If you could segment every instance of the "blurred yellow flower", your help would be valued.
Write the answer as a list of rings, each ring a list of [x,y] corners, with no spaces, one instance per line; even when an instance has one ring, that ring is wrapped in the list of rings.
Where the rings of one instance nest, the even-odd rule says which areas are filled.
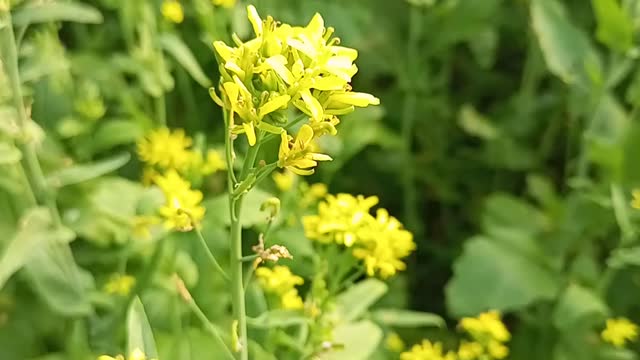
[[[606,327],[601,334],[601,338],[605,341],[617,347],[623,347],[629,341],[635,341],[638,337],[638,326],[626,318],[620,317],[613,319],[608,319],[606,322]]]
[[[304,284],[304,281],[302,277],[293,274],[287,266],[282,266],[278,265],[273,267],[273,269],[265,267],[260,267],[254,271],[261,286],[266,292],[275,294],[280,297],[281,307],[284,309],[303,309],[303,302],[295,286]]]
[[[212,149],[209,149],[206,154],[206,159],[204,159],[202,153],[198,150],[190,151],[191,159],[189,164],[187,173],[194,173],[202,175],[210,175],[215,173],[219,171],[226,170],[226,162],[220,152]]]
[[[137,348],[136,347],[129,355],[126,359],[123,355],[117,355],[116,357],[112,357],[107,355],[102,355],[97,358],[97,360],[158,360],[154,358],[147,358],[147,357],[143,351]]]
[[[405,344],[401,337],[396,333],[395,332],[391,332],[386,336],[385,343],[385,347],[390,351],[398,353],[403,351],[405,347]]]
[[[455,354],[451,352],[444,353],[440,342],[432,343],[428,340],[423,340],[421,344],[417,344],[412,347],[409,351],[403,352],[400,356],[400,360],[455,360],[456,358]]]
[[[460,345],[457,352],[459,360],[474,360],[478,359],[483,355],[484,351],[483,347],[480,343],[476,342],[469,342],[463,341]]]
[[[124,296],[128,295],[135,284],[136,281],[134,277],[129,275],[113,274],[105,285],[103,290],[108,294],[114,294]]]
[[[323,198],[327,195],[328,191],[328,188],[326,184],[322,183],[315,183],[310,186],[309,190],[309,194],[315,198],[315,199],[319,199]]]
[[[288,169],[293,172],[299,175],[308,175],[313,174],[314,170],[312,168],[316,166],[318,161],[328,161],[333,160],[328,155],[312,152],[309,147],[314,135],[313,130],[310,126],[305,124],[300,129],[294,141],[291,143],[292,138],[284,132],[281,133],[281,142],[279,150],[278,163],[279,167]]]
[[[466,317],[461,320],[459,326],[473,337],[478,338],[488,337],[496,340],[500,342],[505,342],[510,340],[511,335],[501,319],[501,314],[497,311],[490,311],[479,314],[477,317]]]
[[[273,172],[272,177],[276,186],[281,192],[285,192],[291,189],[295,180],[296,176],[293,172],[286,170],[282,172]]]
[[[161,6],[161,12],[164,18],[171,22],[176,23],[182,23],[184,19],[184,13],[183,8],[180,2],[176,0],[164,0]]]
[[[226,8],[231,8],[235,6],[237,0],[212,0],[212,3],[217,6],[220,6]]]
[[[164,176],[157,176],[154,180],[155,184],[160,188],[165,197],[165,204],[160,208],[159,213],[164,219],[165,228],[180,231],[189,231],[199,224],[205,213],[205,208],[200,205],[204,195],[199,191],[191,189],[191,184],[187,181],[180,177],[176,171],[172,169],[167,172]]]
[[[508,356],[509,352],[509,349],[503,344],[502,343],[495,340],[490,340],[487,346],[487,351],[490,356],[494,359],[502,359]]]
[[[640,209],[640,189],[634,189],[632,192],[632,196],[633,198],[631,202],[631,206],[636,209]]]
[[[175,169],[182,170],[189,166],[192,159],[192,154],[188,149],[192,144],[192,139],[184,134],[184,130],[178,129],[173,131],[163,127],[153,131],[137,142],[137,148],[140,159],[144,162],[150,165],[157,165],[165,169]]]

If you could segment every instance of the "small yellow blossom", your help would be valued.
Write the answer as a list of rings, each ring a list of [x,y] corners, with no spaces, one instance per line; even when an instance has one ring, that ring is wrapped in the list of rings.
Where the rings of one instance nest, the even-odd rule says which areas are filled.
[[[136,347],[129,355],[126,359],[123,355],[118,355],[114,357],[106,355],[102,355],[97,358],[97,360],[158,360],[154,358],[147,358],[146,354],[141,350],[137,348]]]
[[[636,209],[640,209],[640,189],[634,189],[632,192],[632,196],[633,198],[631,202],[631,206]]]
[[[194,150],[190,151],[190,160],[188,165],[184,170],[190,174],[210,175],[219,171],[226,170],[226,162],[220,152],[212,149],[209,149],[206,154],[206,159],[203,158],[203,154],[198,150]]]
[[[405,348],[405,344],[401,337],[396,333],[395,332],[391,332],[386,336],[385,343],[386,348],[391,351],[397,353],[402,352]]]
[[[442,344],[438,342],[432,343],[428,340],[423,340],[421,344],[417,344],[412,347],[411,350],[404,352],[400,355],[400,360],[455,360],[456,356],[453,352],[444,353],[442,348]]]
[[[606,327],[601,334],[601,338],[605,341],[617,347],[623,347],[629,341],[635,341],[638,337],[638,326],[626,318],[620,317],[621,318],[609,319],[606,322]]]
[[[293,274],[287,266],[274,266],[273,269],[265,267],[259,267],[255,272],[257,278],[260,284],[265,291],[280,296],[281,307],[284,309],[302,309],[304,305],[295,286],[304,284],[303,278]]]
[[[506,357],[509,353],[509,349],[503,344],[502,343],[495,340],[491,340],[488,344],[487,347],[487,351],[490,356],[495,359],[502,359]]]
[[[163,176],[157,176],[154,180],[155,184],[160,188],[165,197],[165,204],[160,208],[159,213],[164,219],[165,228],[180,231],[189,231],[199,224],[205,213],[205,208],[200,205],[204,195],[199,191],[191,189],[191,184],[187,181],[181,178],[175,170],[170,170]]]
[[[511,335],[502,321],[500,313],[496,311],[488,311],[481,314],[474,318],[470,317],[463,318],[460,322],[460,327],[473,336],[474,338],[487,337],[494,339],[500,342],[505,342],[510,340]]]
[[[128,295],[135,284],[136,281],[134,277],[129,275],[113,274],[105,285],[103,290],[108,294],[114,294],[124,296]]]
[[[286,132],[281,132],[281,142],[279,150],[278,162],[278,166],[282,168],[286,168],[299,175],[309,175],[314,173],[313,167],[317,166],[317,161],[328,161],[333,160],[328,155],[312,152],[309,146],[314,136],[313,130],[310,126],[305,124],[300,129],[294,141]]]
[[[161,7],[161,12],[164,18],[171,22],[176,23],[182,23],[184,19],[184,13],[183,8],[179,1],[175,0],[164,0]]]
[[[458,360],[474,360],[479,359],[481,355],[483,355],[484,351],[483,347],[480,343],[476,342],[462,342],[458,349]]]
[[[286,170],[282,172],[273,172],[272,177],[276,186],[281,192],[285,192],[291,189],[295,180],[296,176],[293,172]]]
[[[226,8],[233,8],[235,5],[237,0],[212,0],[212,3],[216,6],[220,6]]]
[[[309,188],[309,194],[315,198],[315,199],[319,199],[323,198],[327,195],[328,191],[328,188],[326,184],[322,183],[314,183],[316,184],[312,184]]]
[[[142,161],[150,165],[157,165],[164,169],[175,169],[182,170],[189,166],[192,160],[192,154],[188,149],[192,144],[192,139],[186,135],[182,129],[172,131],[167,128],[159,128],[150,133],[138,142],[137,147],[139,156]]]
[[[153,184],[153,180],[155,177],[160,175],[160,174],[155,168],[151,167],[145,167],[143,170],[141,181],[144,186],[149,186]]]

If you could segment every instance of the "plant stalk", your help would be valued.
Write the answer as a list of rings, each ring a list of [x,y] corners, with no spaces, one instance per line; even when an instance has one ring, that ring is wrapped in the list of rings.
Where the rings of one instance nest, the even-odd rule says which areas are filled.
[[[235,348],[238,352],[235,357],[240,360],[248,360],[248,343],[246,319],[246,313],[243,277],[242,242],[241,209],[244,195],[239,197],[234,200],[232,194],[230,194],[231,231],[230,248],[230,271],[233,311],[233,318],[238,321],[238,332],[239,346]]]

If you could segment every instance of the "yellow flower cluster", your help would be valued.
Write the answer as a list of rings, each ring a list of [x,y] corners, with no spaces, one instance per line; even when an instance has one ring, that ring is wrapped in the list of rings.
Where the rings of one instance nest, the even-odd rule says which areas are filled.
[[[169,21],[175,23],[182,23],[184,19],[184,13],[183,8],[181,4],[178,0],[164,0],[161,6],[161,12],[164,18]]]
[[[379,202],[376,196],[366,197],[360,195],[356,197],[345,193],[336,195],[327,195],[326,199],[318,204],[318,214],[302,217],[306,236],[310,239],[323,243],[336,243],[347,247],[351,247],[353,256],[363,260],[369,277],[378,274],[383,278],[387,278],[406,268],[405,264],[401,259],[409,255],[416,247],[411,233],[403,228],[401,223],[384,209],[378,209],[375,217],[370,213],[370,209]]]
[[[632,196],[633,198],[631,202],[631,206],[636,209],[640,209],[640,189],[636,189],[632,191]]]
[[[106,355],[102,355],[97,358],[97,360],[156,360],[158,359],[151,358],[147,358],[147,357],[143,351],[139,349],[136,349],[131,352],[127,358],[126,358],[122,355],[118,355],[115,357],[110,356]]]
[[[274,266],[273,269],[265,267],[259,267],[255,272],[257,279],[264,290],[279,296],[282,308],[294,310],[297,309],[302,309],[304,306],[303,302],[295,286],[304,284],[304,281],[302,277],[293,274],[287,266]]]
[[[172,131],[167,128],[163,127],[151,132],[137,142],[137,148],[138,154],[141,160],[152,168],[147,168],[146,173],[151,174],[150,179],[156,172],[156,168],[162,172],[170,169],[174,169],[183,175],[195,173],[199,175],[209,175],[221,170],[226,169],[226,164],[222,156],[219,152],[212,150],[207,151],[206,160],[201,151],[191,149],[193,142],[191,138],[185,134],[182,129],[177,129]]]
[[[205,213],[205,208],[200,205],[204,195],[200,191],[191,189],[191,184],[187,181],[180,177],[174,169],[168,171],[164,176],[156,176],[154,179],[155,184],[160,188],[164,195],[165,199],[165,203],[159,210],[160,215],[164,218],[164,224],[167,229],[182,231],[190,231],[201,221]]]
[[[508,347],[504,344],[509,341],[512,336],[502,321],[500,313],[496,311],[490,311],[482,313],[476,317],[471,317],[463,318],[460,322],[459,327],[463,330],[468,333],[473,340],[472,342],[463,342],[460,346],[458,352],[458,356],[460,360],[497,359],[503,359],[508,355],[509,351]]]
[[[230,112],[231,118],[229,124],[233,133],[246,135],[251,147],[257,142],[256,129],[281,136],[278,166],[304,175],[312,173],[317,161],[331,160],[328,156],[312,152],[312,140],[325,134],[337,134],[335,126],[339,123],[338,116],[352,112],[355,106],[362,107],[379,104],[379,99],[369,94],[352,92],[350,84],[352,76],[358,71],[354,61],[358,55],[356,50],[338,45],[340,39],[333,37],[334,28],[325,28],[323,18],[317,13],[305,27],[292,26],[278,23],[270,16],[262,20],[254,6],[248,6],[248,16],[256,37],[244,43],[234,36],[235,47],[229,46],[221,41],[214,42],[221,75],[219,90],[223,95],[223,101],[211,90],[211,95],[218,104]],[[308,122],[302,126],[295,137],[288,134],[284,128],[287,124],[287,110],[292,105],[308,117]],[[241,124],[233,123],[237,115]]]
[[[623,347],[628,342],[635,341],[638,337],[638,327],[636,324],[625,318],[619,317],[621,318],[609,319],[606,322],[606,327],[601,334],[601,338],[605,341],[617,347]]]
[[[125,296],[129,294],[136,281],[134,277],[129,275],[115,274],[110,277],[108,282],[104,285],[104,291],[108,294],[115,294]]]
[[[445,353],[443,350],[442,344],[438,342],[432,343],[428,340],[423,340],[421,344],[417,344],[412,347],[409,351],[403,352],[400,356],[400,360],[456,360],[456,354],[450,351]]]

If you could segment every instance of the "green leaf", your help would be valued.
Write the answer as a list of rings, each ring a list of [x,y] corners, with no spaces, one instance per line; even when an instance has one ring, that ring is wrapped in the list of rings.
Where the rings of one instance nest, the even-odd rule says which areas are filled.
[[[622,248],[614,250],[611,255],[607,261],[607,265],[613,268],[621,268],[629,266],[640,266],[640,246],[636,246],[629,248]]]
[[[103,22],[103,18],[100,12],[95,8],[86,4],[74,2],[63,2],[55,1],[53,2],[40,2],[31,4],[17,9],[13,15],[13,23],[17,26],[24,26],[35,23],[43,23],[61,21],[67,21],[94,24],[98,24]]]
[[[96,178],[109,173],[123,166],[129,161],[130,157],[129,153],[121,153],[121,154],[113,156],[107,159],[88,164],[78,164],[62,169],[47,176],[47,182],[52,186],[58,188],[65,186],[79,183]]]
[[[196,81],[204,88],[209,88],[211,85],[211,80],[207,77],[194,56],[190,50],[180,37],[170,33],[163,33],[159,39],[161,47],[174,57],[176,60],[192,77]]]
[[[343,324],[334,329],[333,334],[336,343],[344,345],[342,349],[333,351],[327,355],[327,360],[366,360],[371,358],[382,338],[382,330],[376,325],[369,321],[362,321],[360,322]]]
[[[624,173],[623,164],[624,166],[625,150],[624,145],[631,127],[631,121],[624,108],[620,102],[611,94],[605,94],[599,103],[597,108],[588,127],[584,133],[588,146],[588,154],[590,159],[597,164],[608,171],[608,173],[613,179],[617,180],[621,179]]]
[[[557,293],[560,280],[557,273],[549,269],[546,265],[521,254],[485,237],[474,237],[466,243],[463,254],[457,259],[453,266],[454,275],[446,287],[446,299],[449,310],[454,316],[462,316],[473,315],[491,309],[506,311],[521,309],[537,301],[553,299]]]
[[[576,284],[571,284],[561,296],[559,301],[555,308],[553,315],[553,324],[559,330],[567,333],[576,328],[581,327],[588,327],[596,325],[604,321],[609,314],[609,310],[606,305],[593,290],[581,286]]]
[[[299,312],[286,310],[273,310],[262,313],[259,317],[253,318],[247,318],[247,324],[254,328],[282,328],[306,323],[307,319]]]
[[[22,157],[20,150],[13,145],[5,142],[0,142],[0,165],[9,165],[18,163]]]
[[[73,238],[73,233],[67,229],[61,228],[57,230],[53,229],[51,220],[51,216],[48,210],[43,208],[36,208],[30,210],[24,214],[20,221],[20,226],[17,232],[9,241],[0,258],[0,290],[8,279],[34,257],[34,250],[43,247],[47,242],[62,243],[67,242]]]
[[[622,52],[629,50],[633,45],[633,37],[634,29],[633,20],[621,5],[619,0],[592,0],[593,9],[598,25],[596,33],[598,40],[612,49]]]
[[[134,121],[122,120],[111,120],[102,122],[102,124],[93,135],[91,147],[94,153],[110,149],[115,146],[129,144],[133,143],[144,135],[144,130],[142,126]]]
[[[571,23],[565,9],[561,3],[555,0],[531,0],[531,9],[532,25],[538,39],[545,60],[550,71],[568,84],[581,83],[586,83],[586,67],[590,64],[586,61],[596,62],[589,40],[585,33]]]
[[[374,278],[368,278],[352,286],[336,298],[336,302],[338,310],[341,314],[341,319],[347,322],[355,320],[363,314],[388,291],[388,286],[383,282]]]
[[[372,312],[372,318],[376,321],[387,326],[411,328],[420,327],[445,327],[445,322],[439,315],[417,311],[394,309],[379,309]]]
[[[135,297],[131,303],[128,310],[127,321],[127,353],[129,354],[137,349],[143,351],[147,358],[153,359],[158,357],[156,346],[151,327],[148,320],[142,303],[138,297]]]

